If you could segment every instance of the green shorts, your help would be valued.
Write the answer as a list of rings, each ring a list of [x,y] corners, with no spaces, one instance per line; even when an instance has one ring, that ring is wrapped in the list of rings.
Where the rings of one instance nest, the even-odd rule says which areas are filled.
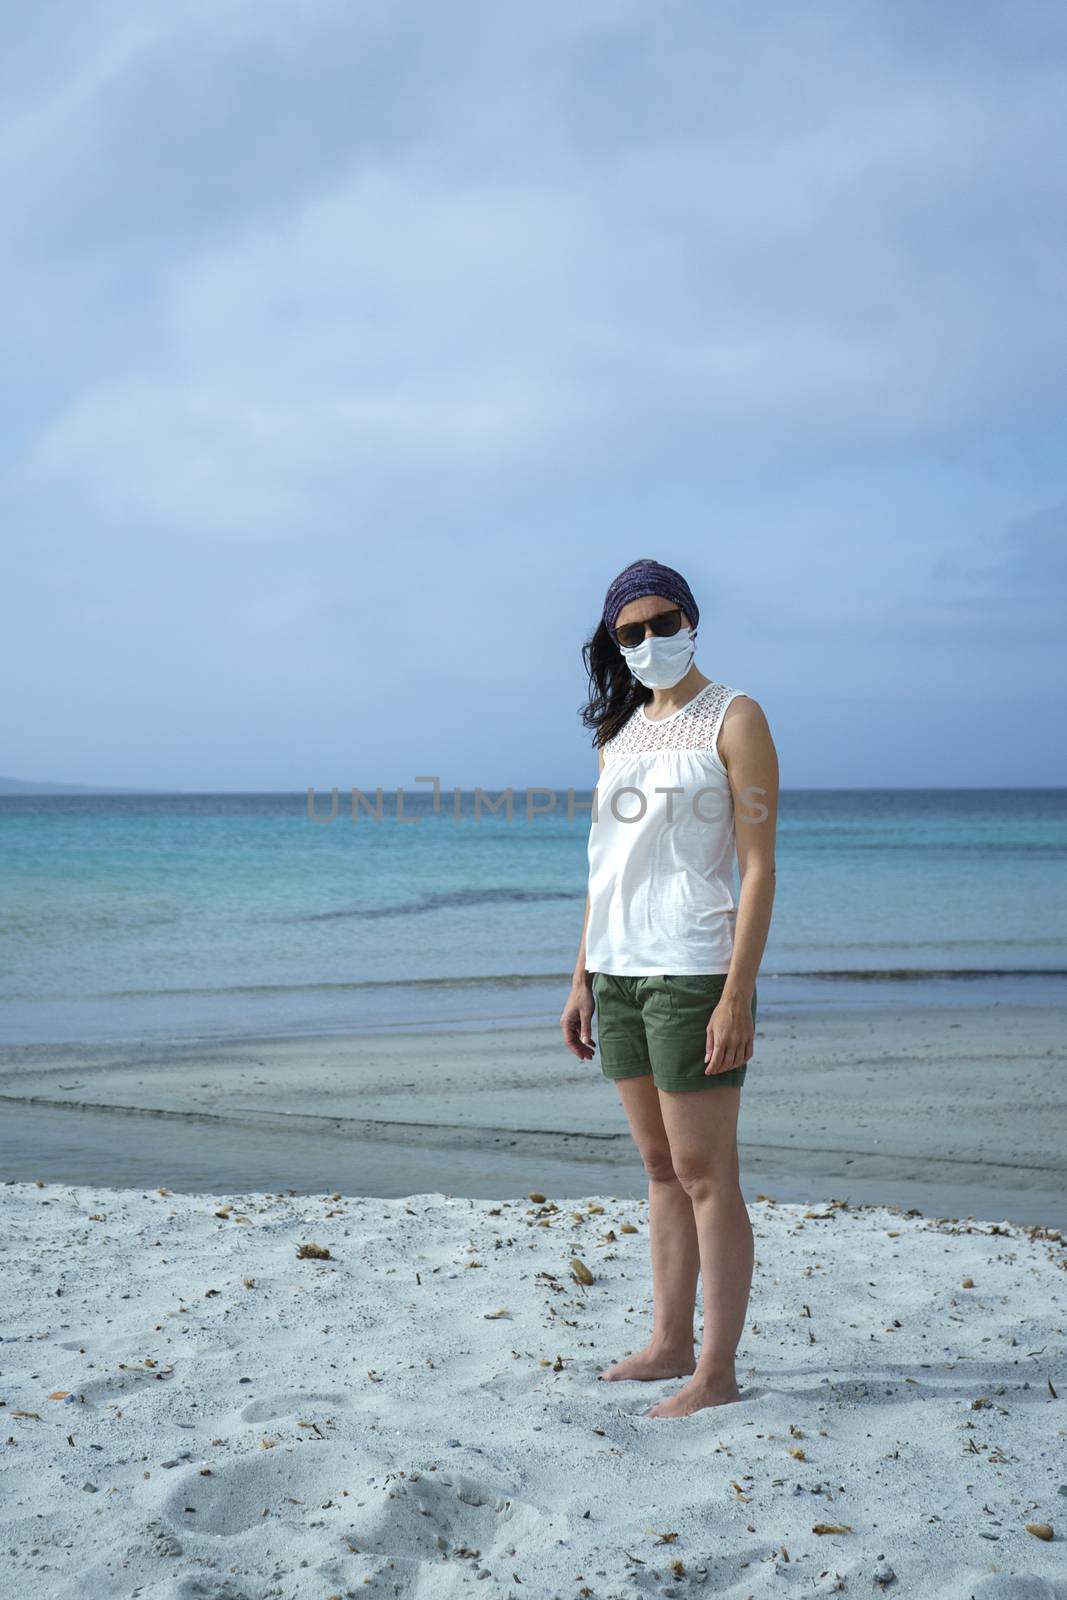
[[[602,1074],[613,1080],[651,1074],[657,1088],[669,1091],[688,1090],[745,1083],[747,1062],[729,1070],[706,1074],[707,1025],[725,986],[727,974],[625,976],[596,972],[592,980]],[[753,1024],[757,1013],[757,997],[754,989],[752,1000]]]

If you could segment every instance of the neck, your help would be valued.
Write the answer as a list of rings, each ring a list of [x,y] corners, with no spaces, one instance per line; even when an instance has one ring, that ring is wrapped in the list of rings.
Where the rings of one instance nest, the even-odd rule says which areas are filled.
[[[712,680],[702,673],[694,661],[685,675],[677,684],[665,689],[660,688],[651,690],[652,698],[646,704],[646,710],[656,717],[669,715],[685,705]]]

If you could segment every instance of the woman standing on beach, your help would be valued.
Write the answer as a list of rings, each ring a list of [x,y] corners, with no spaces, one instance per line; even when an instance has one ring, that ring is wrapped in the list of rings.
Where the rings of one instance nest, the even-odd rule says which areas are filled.
[[[649,1179],[649,1218],[654,1310],[652,1334],[645,1348],[600,1373],[608,1381],[689,1377],[689,1383],[645,1414],[673,1418],[740,1398],[734,1360],[747,1310],[753,1263],[753,1235],[740,1185],[736,1133],[741,1089],[755,1042],[756,978],[768,934],[774,897],[778,762],[767,720],[757,701],[702,674],[694,660],[699,608],[683,576],[654,560],[638,560],[619,574],[608,590],[600,623],[583,650],[591,691],[582,721],[594,730],[600,765],[589,838],[589,892],[573,983],[561,1019],[564,1043],[583,1062],[595,1054],[590,1025],[596,1009],[602,1073],[615,1082]],[[704,1328],[699,1361],[693,1356],[697,1276],[703,1278]],[[732,892],[735,859],[741,870],[740,896]]]

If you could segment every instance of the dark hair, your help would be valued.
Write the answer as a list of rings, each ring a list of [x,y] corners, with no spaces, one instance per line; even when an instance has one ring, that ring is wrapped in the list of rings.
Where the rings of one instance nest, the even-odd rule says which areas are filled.
[[[582,656],[589,680],[589,701],[581,710],[581,720],[585,727],[594,729],[593,747],[601,747],[616,733],[635,710],[652,699],[652,690],[633,678],[617,644],[602,619],[582,648]]]

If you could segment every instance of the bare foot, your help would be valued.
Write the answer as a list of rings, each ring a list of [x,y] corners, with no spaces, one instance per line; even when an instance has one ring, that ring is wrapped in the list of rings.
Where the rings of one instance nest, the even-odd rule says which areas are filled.
[[[649,1345],[643,1350],[623,1359],[600,1373],[599,1378],[606,1381],[646,1381],[691,1375],[695,1371],[696,1363],[693,1348],[671,1352],[656,1351]]]
[[[687,1384],[674,1395],[654,1405],[645,1412],[645,1416],[677,1418],[690,1415],[700,1410],[737,1401],[742,1398],[735,1379],[711,1379],[697,1378]]]

